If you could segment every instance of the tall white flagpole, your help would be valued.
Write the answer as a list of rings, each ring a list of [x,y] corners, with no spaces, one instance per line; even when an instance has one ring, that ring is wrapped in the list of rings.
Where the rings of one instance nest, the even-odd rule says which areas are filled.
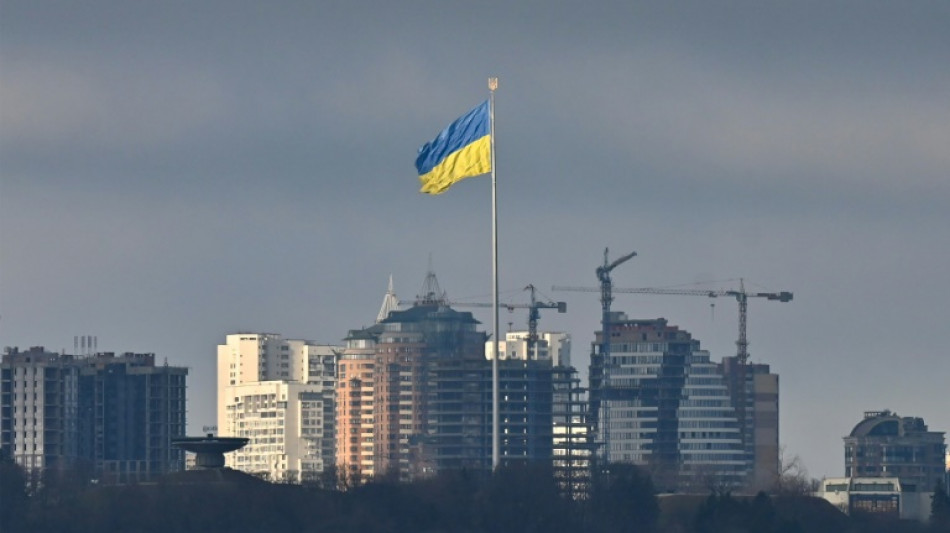
[[[494,110],[494,92],[497,88],[498,80],[495,76],[488,79],[490,93],[489,111],[490,119],[490,144],[492,199],[492,255],[493,259],[492,274],[493,296],[493,321],[494,325],[493,342],[492,383],[492,470],[496,471],[500,463],[500,424],[499,401],[499,347],[498,260],[497,199],[495,153]]]

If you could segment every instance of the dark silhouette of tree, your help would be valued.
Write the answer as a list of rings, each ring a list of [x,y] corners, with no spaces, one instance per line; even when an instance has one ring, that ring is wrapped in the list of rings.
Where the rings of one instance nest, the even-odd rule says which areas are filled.
[[[934,490],[931,502],[931,513],[929,522],[931,531],[935,533],[950,533],[950,496],[942,483],[938,482]]]
[[[735,498],[729,493],[712,493],[698,510],[694,518],[693,532],[701,533],[802,533],[802,528],[796,521],[785,519],[778,513],[771,498],[763,492],[759,492],[753,499],[743,498]]]
[[[784,445],[779,447],[779,456],[780,470],[771,489],[772,495],[791,496],[802,496],[814,494],[820,488],[820,481],[810,477],[806,468],[798,454],[788,458]]]
[[[621,532],[626,531],[649,532],[654,531],[659,517],[659,509],[654,486],[650,477],[645,471],[635,465],[622,463],[612,463],[605,469],[592,475],[590,496],[586,506],[584,530],[592,532]]]
[[[27,476],[20,466],[0,452],[0,531],[14,533],[25,531],[25,520],[29,503],[27,488]]]
[[[500,533],[556,533],[562,531],[577,531],[575,514],[570,512],[572,503],[561,495],[549,464],[530,463],[505,466],[497,469],[476,497],[477,516],[473,524],[475,529]]]
[[[493,473],[463,470],[444,472],[431,478],[403,484],[392,480],[369,483],[346,490],[327,490],[316,486],[266,482],[235,471],[211,472],[188,472],[186,476],[170,476],[157,484],[113,486],[86,483],[85,474],[63,471],[45,476],[43,485],[31,494],[23,471],[13,463],[0,461],[0,525],[2,533],[85,533],[111,531],[142,533],[192,533],[290,531],[297,533],[374,533],[378,532],[449,533],[567,532],[601,533],[630,531],[664,533],[743,533],[831,533],[949,533],[944,520],[950,508],[944,496],[934,500],[934,521],[929,525],[866,514],[847,517],[822,500],[802,496],[773,498],[761,492],[754,498],[735,497],[727,493],[714,493],[707,498],[679,495],[664,500],[664,521],[660,529],[658,502],[650,476],[633,465],[618,464],[592,478],[589,497],[576,501],[562,497],[548,465],[526,464],[506,466]]]

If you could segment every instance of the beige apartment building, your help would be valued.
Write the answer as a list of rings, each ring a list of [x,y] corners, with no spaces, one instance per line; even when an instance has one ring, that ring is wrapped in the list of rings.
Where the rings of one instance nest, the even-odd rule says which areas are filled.
[[[226,455],[227,466],[276,481],[287,482],[308,482],[316,480],[331,465],[335,464],[336,428],[335,396],[337,360],[343,348],[301,340],[286,340],[276,333],[239,333],[227,335],[225,344],[219,345],[217,354],[218,386],[217,420],[219,435],[249,438],[248,446]]]

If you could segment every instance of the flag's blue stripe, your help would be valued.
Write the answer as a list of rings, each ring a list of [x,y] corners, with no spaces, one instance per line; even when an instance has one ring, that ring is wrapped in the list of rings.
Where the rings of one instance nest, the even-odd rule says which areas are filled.
[[[490,129],[489,103],[487,100],[456,120],[442,131],[435,139],[427,143],[420,148],[416,161],[416,167],[419,175],[425,175],[444,161],[446,157],[489,134]]]

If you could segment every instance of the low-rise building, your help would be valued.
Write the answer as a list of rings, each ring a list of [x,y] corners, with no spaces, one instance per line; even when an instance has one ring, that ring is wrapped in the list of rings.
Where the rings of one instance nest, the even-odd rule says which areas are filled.
[[[818,496],[833,504],[840,510],[849,515],[857,512],[870,513],[902,519],[925,521],[929,518],[932,492],[906,491],[898,477],[847,477],[823,479]]]

